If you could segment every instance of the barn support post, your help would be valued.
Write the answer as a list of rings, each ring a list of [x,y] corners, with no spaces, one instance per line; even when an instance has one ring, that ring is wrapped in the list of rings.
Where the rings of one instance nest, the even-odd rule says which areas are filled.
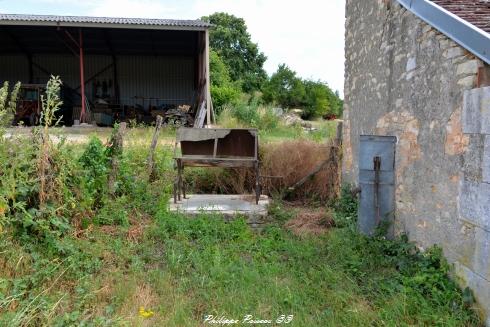
[[[206,117],[206,121],[208,126],[211,125],[211,100],[210,79],[210,62],[209,53],[209,30],[205,30],[205,76],[206,80],[205,82],[206,88],[205,86],[206,92],[205,96],[206,102],[206,111],[207,109]]]
[[[28,62],[28,66],[29,80],[29,84],[32,84],[33,82],[33,63],[32,54],[29,53],[27,56]]]
[[[120,91],[118,79],[118,71],[117,60],[115,54],[112,54],[112,63],[113,69],[114,89],[114,95],[118,104],[120,104]]]
[[[82,30],[80,27],[79,32],[79,52],[80,74],[81,96],[81,106],[80,123],[84,122],[86,109],[85,89],[84,72],[84,60],[83,41],[83,37]]]

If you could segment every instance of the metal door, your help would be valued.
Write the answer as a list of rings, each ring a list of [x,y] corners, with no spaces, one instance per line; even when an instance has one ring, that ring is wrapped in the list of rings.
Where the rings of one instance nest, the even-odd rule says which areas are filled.
[[[361,190],[358,217],[358,228],[361,233],[372,236],[375,232],[378,226],[383,222],[387,222],[388,226],[387,237],[393,237],[393,229],[395,202],[394,196],[395,186],[395,177],[394,173],[396,136],[384,136],[360,135],[359,162],[359,185]]]

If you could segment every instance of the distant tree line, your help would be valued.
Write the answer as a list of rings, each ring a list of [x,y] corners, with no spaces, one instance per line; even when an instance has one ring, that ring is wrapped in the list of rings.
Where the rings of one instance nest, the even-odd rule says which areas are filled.
[[[326,83],[301,78],[285,64],[281,64],[273,75],[269,78],[263,67],[267,57],[259,49],[257,44],[253,43],[244,20],[227,13],[215,13],[202,19],[214,25],[210,32],[210,60],[211,90],[214,106],[218,109],[228,103],[233,104],[241,100],[241,94],[262,94],[261,100],[265,103],[277,105],[286,108],[303,108],[305,118],[324,116],[341,116],[343,103],[337,92],[332,91]]]

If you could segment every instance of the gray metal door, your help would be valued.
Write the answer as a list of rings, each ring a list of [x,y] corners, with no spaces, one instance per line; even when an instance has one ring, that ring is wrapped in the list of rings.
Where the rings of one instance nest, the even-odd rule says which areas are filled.
[[[394,193],[395,189],[395,178],[394,171],[395,157],[396,137],[392,136],[382,136],[360,135],[359,162],[359,183],[361,190],[358,217],[358,228],[361,233],[372,236],[381,222],[387,222],[389,225],[387,237],[393,237],[394,208],[395,204]]]

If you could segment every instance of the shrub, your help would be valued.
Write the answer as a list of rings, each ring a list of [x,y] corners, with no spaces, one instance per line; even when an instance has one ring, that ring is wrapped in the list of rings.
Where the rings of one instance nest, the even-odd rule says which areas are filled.
[[[102,206],[104,198],[106,194],[107,187],[108,169],[109,158],[106,152],[106,149],[98,137],[92,135],[85,150],[81,156],[79,161],[84,170],[84,175],[83,180],[89,197],[93,202],[91,207],[96,208]]]
[[[10,125],[12,121],[13,115],[15,113],[17,102],[18,94],[20,87],[20,82],[16,83],[9,97],[9,84],[6,80],[3,85],[0,89],[0,128],[4,126]],[[0,137],[4,136],[0,130]]]
[[[223,109],[225,105],[230,104],[235,104],[238,100],[240,96],[240,91],[236,88],[231,85],[224,86],[211,86],[211,94],[213,101],[213,105],[215,109],[215,114],[219,115]]]
[[[219,117],[219,122],[222,126],[230,128],[243,127],[250,127],[259,129],[262,132],[267,132],[276,129],[280,124],[280,119],[273,110],[272,106],[260,106],[260,98],[254,97],[249,101],[241,101],[233,105],[226,106],[222,111]]]

